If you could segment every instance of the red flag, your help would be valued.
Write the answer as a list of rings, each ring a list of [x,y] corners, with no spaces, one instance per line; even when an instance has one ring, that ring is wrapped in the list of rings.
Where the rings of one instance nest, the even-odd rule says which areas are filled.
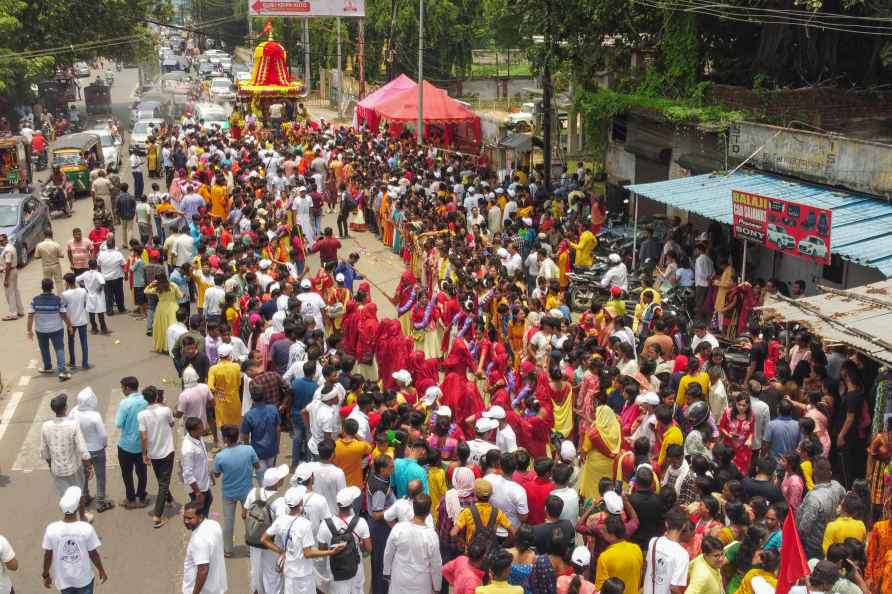
[[[268,18],[264,26],[263,30],[263,34],[267,34],[271,31],[272,27],[272,17]]]
[[[785,519],[782,530],[782,540],[780,566],[775,594],[787,594],[792,586],[796,585],[799,579],[810,574],[806,556],[799,535],[794,514],[791,510]]]

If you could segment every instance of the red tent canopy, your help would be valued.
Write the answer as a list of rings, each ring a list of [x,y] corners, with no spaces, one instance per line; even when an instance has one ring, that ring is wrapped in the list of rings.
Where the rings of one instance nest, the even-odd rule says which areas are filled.
[[[373,130],[377,130],[380,122],[378,115],[375,111],[375,107],[379,104],[400,93],[408,89],[417,89],[417,83],[413,80],[404,74],[397,77],[367,96],[357,103],[356,110],[356,125],[364,123]]]
[[[481,140],[481,128],[480,117],[462,103],[452,98],[443,90],[423,80],[423,120],[425,127],[425,138],[431,134],[430,126],[442,127],[447,145],[451,143],[451,138],[455,136],[469,138],[474,144],[479,145]],[[394,123],[403,124],[418,121],[418,95],[417,86],[405,89],[381,101],[373,108],[380,119],[385,119]]]

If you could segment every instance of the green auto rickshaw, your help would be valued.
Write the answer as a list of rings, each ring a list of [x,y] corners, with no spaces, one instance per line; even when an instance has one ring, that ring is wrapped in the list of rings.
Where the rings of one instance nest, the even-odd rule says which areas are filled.
[[[75,195],[82,195],[90,192],[91,188],[90,172],[95,169],[104,167],[104,162],[102,148],[99,136],[91,133],[76,133],[62,136],[58,138],[51,148],[51,164],[53,168],[59,167],[63,173],[73,184]]]

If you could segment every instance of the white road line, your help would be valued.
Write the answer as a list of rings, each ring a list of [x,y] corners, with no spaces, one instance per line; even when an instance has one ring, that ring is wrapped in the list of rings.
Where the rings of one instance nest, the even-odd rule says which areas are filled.
[[[112,390],[109,399],[103,418],[107,435],[106,460],[106,468],[118,468],[117,447],[121,432],[116,426],[115,421],[118,408],[123,397],[123,392],[118,388]]]
[[[15,392],[12,393],[0,419],[0,440],[2,440],[9,425],[12,419],[16,409],[22,398],[24,392]]]
[[[38,360],[34,359],[31,359],[28,364],[27,367],[29,369],[36,369],[38,365]]]
[[[40,445],[42,425],[44,421],[54,418],[49,406],[50,400],[62,391],[56,390],[47,390],[38,405],[36,414],[20,447],[19,452],[11,470],[18,471],[27,471],[47,468],[46,462],[40,456]]]
[[[23,387],[28,386],[32,378],[33,377],[28,375],[24,375],[19,378],[18,385],[19,387]]]

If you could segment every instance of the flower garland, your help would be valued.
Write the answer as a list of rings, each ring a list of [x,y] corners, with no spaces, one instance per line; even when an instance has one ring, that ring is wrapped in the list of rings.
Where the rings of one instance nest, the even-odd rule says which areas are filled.
[[[413,322],[413,328],[416,330],[423,330],[427,329],[429,324],[434,304],[434,301],[429,301],[426,307],[425,306],[424,314],[420,322]]]
[[[456,337],[460,338],[464,338],[465,335],[471,327],[473,322],[473,317],[469,314],[463,312],[457,315],[456,315],[453,321],[453,326],[458,327],[459,323],[459,316],[464,316],[464,322],[462,326],[458,332],[457,331]]]
[[[532,390],[528,384],[523,387],[515,398],[512,402],[512,407],[517,408],[521,403],[525,402],[526,397],[530,394]]]
[[[411,309],[415,305],[417,298],[417,292],[415,287],[413,286],[410,294],[407,301],[400,305],[397,310],[398,316],[402,316]]]
[[[494,290],[490,290],[490,291],[486,293],[480,301],[478,305],[478,315],[483,319],[486,306],[487,307],[494,296],[495,292]]]

